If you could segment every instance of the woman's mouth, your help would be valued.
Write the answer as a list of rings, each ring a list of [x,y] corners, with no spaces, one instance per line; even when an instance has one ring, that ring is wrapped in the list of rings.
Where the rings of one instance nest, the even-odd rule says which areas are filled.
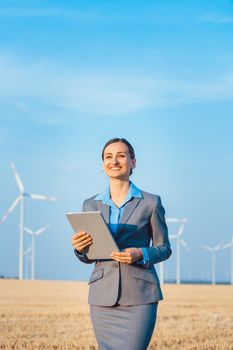
[[[122,168],[118,166],[116,167],[112,167],[109,169],[114,170],[120,170]]]

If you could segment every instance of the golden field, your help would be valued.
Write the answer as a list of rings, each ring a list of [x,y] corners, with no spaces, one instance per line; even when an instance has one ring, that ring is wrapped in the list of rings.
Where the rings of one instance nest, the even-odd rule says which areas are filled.
[[[7,280],[2,279],[0,283],[0,349],[26,349],[30,350],[45,349],[60,349],[67,350],[80,349],[84,350],[88,349],[97,350],[97,347],[89,317],[89,309],[87,303],[87,295],[88,287],[86,282],[60,281],[29,281]],[[206,349],[215,350],[228,350],[233,349],[233,287],[220,285],[215,286],[207,285],[171,285],[163,285],[164,299],[159,305],[157,324],[149,349],[169,349],[202,350]]]

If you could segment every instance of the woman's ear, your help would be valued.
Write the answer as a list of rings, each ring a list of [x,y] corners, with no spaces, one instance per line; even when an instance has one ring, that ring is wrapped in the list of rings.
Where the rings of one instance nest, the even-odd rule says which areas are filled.
[[[132,162],[132,168],[133,170],[136,166],[136,159],[133,159]]]

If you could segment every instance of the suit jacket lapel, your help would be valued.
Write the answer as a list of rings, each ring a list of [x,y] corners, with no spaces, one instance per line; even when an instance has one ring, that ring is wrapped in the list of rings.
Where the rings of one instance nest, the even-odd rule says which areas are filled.
[[[123,230],[124,226],[127,222],[135,209],[141,200],[141,198],[136,197],[126,203],[123,213],[122,217],[119,224],[120,227],[118,232],[116,233],[118,234]]]
[[[106,223],[109,224],[109,217],[110,213],[109,208],[110,208],[109,206],[102,203],[102,201],[98,201],[100,200],[96,201],[99,212],[100,210],[102,214]]]

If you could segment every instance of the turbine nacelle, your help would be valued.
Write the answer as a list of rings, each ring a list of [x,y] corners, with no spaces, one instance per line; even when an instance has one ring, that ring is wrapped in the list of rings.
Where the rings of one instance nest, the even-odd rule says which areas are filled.
[[[31,229],[27,227],[24,227],[24,231],[31,235],[32,235],[36,236],[41,234],[47,230],[47,229],[51,227],[51,225],[46,225],[46,226],[36,230],[37,231],[34,231]]]
[[[222,247],[220,244],[214,247],[207,246],[203,246],[202,248],[212,252],[215,252],[221,249]]]

